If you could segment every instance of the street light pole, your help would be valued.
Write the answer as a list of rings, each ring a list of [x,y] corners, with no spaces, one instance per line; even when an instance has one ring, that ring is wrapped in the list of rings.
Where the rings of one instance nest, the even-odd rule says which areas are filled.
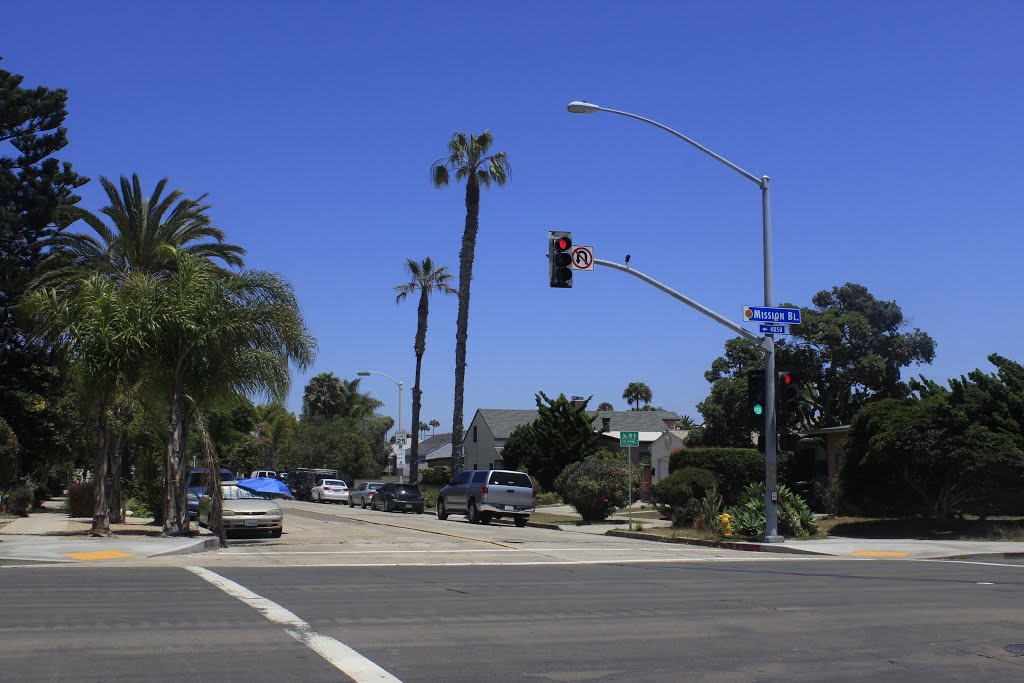
[[[385,377],[396,383],[399,392],[398,409],[398,432],[402,432],[402,390],[404,385],[402,381],[396,379],[384,373],[376,371],[359,371],[357,374],[361,376],[380,375]]]
[[[606,112],[638,120],[654,126],[682,140],[758,185],[761,191],[762,200],[763,274],[764,282],[764,306],[769,307],[773,306],[771,235],[769,177],[763,176],[759,178],[681,133],[651,119],[628,112],[606,108],[585,101],[572,101],[567,108],[570,113],[589,113]],[[780,542],[784,539],[778,534],[777,501],[777,424],[775,398],[775,365],[774,338],[772,334],[766,334],[762,348],[765,354],[765,478],[766,527],[763,541],[768,542]]]

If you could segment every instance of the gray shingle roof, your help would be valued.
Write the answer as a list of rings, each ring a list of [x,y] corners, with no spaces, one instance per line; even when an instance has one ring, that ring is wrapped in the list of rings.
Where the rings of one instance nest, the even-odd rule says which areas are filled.
[[[610,431],[618,431],[660,432],[668,429],[664,420],[680,420],[679,415],[672,411],[588,411],[593,417],[592,424],[596,432],[600,431],[605,417],[610,417]],[[496,439],[507,439],[514,429],[524,424],[530,424],[538,418],[538,410],[502,409],[479,409],[478,411]]]
[[[596,430],[601,430],[603,425],[603,418],[610,418],[609,431],[661,432],[668,428],[663,420],[679,420],[679,415],[671,411],[599,411],[594,414],[593,425]]]
[[[478,411],[493,435],[497,439],[507,439],[514,429],[524,424],[530,424],[538,418],[538,410],[500,409],[479,409]]]
[[[439,448],[446,444],[450,444],[452,440],[452,433],[444,433],[431,436],[419,442],[419,452],[420,456],[424,456]]]

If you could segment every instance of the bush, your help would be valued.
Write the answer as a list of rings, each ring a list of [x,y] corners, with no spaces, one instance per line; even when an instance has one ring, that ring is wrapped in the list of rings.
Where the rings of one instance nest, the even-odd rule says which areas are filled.
[[[423,468],[419,470],[419,484],[422,485],[443,487],[448,484],[452,477],[452,472],[450,467],[441,465],[436,465]]]
[[[712,472],[705,469],[693,467],[687,467],[672,472],[669,476],[656,483],[651,490],[655,500],[661,507],[663,513],[667,514],[674,508],[686,506],[691,500],[702,498],[710,490],[716,488],[716,479]]]
[[[538,493],[536,499],[536,505],[555,505],[560,504],[563,502],[560,496],[555,492],[545,492],[543,493]]]
[[[93,513],[95,500],[95,486],[93,481],[87,482],[77,482],[70,485],[68,489],[68,503],[67,507],[70,517],[82,518],[85,517],[91,517]]]
[[[153,517],[153,515],[147,504],[143,501],[133,498],[128,498],[125,504],[126,509],[132,512],[132,515],[137,518],[148,518]]]
[[[792,537],[805,537],[821,533],[820,527],[805,501],[784,485],[779,485],[778,490],[778,530],[781,535]],[[746,536],[760,536],[764,534],[766,525],[765,496],[765,484],[755,483],[747,486],[743,491],[743,497],[739,503],[726,511],[733,517],[732,523],[735,534]]]
[[[671,453],[669,469],[670,473],[686,468],[698,468],[710,471],[714,476],[717,483],[717,488],[726,505],[737,504],[742,497],[746,486],[754,482],[763,482],[765,475],[764,455],[754,449],[732,448],[684,448]],[[777,456],[779,482],[790,482],[789,474],[791,457],[789,453],[779,452]]]
[[[38,509],[42,507],[42,503],[51,498],[51,493],[49,488],[44,484],[32,484],[33,502],[33,509]]]
[[[6,499],[6,505],[8,513],[26,518],[31,510],[33,499],[33,489],[23,484],[11,490]]]
[[[603,521],[617,508],[625,506],[628,501],[627,463],[624,458],[609,454],[598,454],[567,466],[555,481],[555,487],[561,494],[563,500],[574,508],[586,522]],[[635,468],[633,486],[635,491],[639,492],[641,484],[639,468]]]
[[[125,488],[125,495],[136,500],[150,512],[149,516],[154,517],[154,524],[162,524],[164,487],[163,483],[162,460],[163,454],[158,451],[140,453],[136,461],[133,476]]]
[[[718,495],[717,490],[714,489],[707,492],[703,498],[698,501],[697,510],[692,521],[695,529],[702,530],[716,530],[720,528],[720,522],[718,518],[722,510],[722,497]]]
[[[424,503],[424,508],[436,508],[436,505],[438,497],[439,489],[435,487],[421,487],[421,491]]]

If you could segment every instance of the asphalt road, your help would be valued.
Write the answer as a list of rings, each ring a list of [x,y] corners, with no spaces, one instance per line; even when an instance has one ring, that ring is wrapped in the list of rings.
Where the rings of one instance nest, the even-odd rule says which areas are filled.
[[[1024,566],[909,561],[778,558],[737,561],[721,558],[704,562],[592,565],[434,566],[287,566],[213,567],[215,573],[282,607],[322,639],[348,646],[401,681],[534,681],[633,680],[640,681],[861,680],[923,681],[946,680],[997,681],[1024,680],[1024,656],[1013,656],[1004,646],[1024,643]],[[236,598],[185,567],[75,567],[0,570],[0,679],[15,681],[209,681],[348,680],[326,659],[286,632],[260,600]]]

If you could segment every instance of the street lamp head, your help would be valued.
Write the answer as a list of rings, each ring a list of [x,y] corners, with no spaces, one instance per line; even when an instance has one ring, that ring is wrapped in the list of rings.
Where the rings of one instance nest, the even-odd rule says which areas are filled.
[[[595,104],[584,101],[573,101],[568,104],[567,109],[570,113],[595,113],[601,111],[601,107]]]
[[[360,371],[356,373],[359,376],[369,376],[372,374],[368,371]]]

